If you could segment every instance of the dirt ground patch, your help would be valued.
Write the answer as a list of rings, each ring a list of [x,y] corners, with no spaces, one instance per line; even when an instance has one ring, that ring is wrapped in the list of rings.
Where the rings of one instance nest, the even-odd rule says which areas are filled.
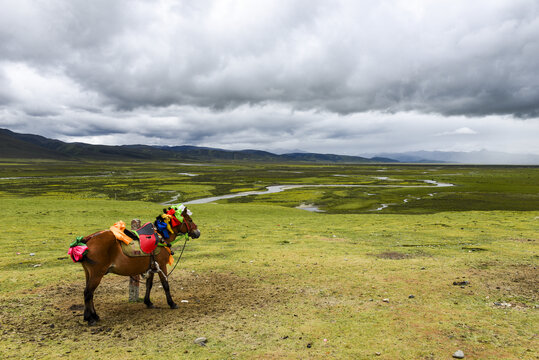
[[[413,256],[409,254],[407,254],[396,252],[392,251],[394,252],[385,252],[377,254],[374,255],[377,257],[383,259],[389,259],[398,260],[412,258]]]
[[[537,239],[527,238],[511,238],[510,240],[523,243],[533,243],[537,242]]]
[[[532,265],[514,265],[502,267],[501,265],[485,263],[481,268],[471,270],[470,278],[474,279],[474,283],[481,284],[491,293],[494,299],[504,300],[524,306],[531,306],[539,302],[539,267]]]
[[[103,336],[103,340],[113,337],[130,341],[147,332],[170,331],[180,331],[185,327],[194,327],[248,309],[258,310],[284,300],[283,291],[258,282],[240,277],[232,273],[217,273],[213,272],[202,274],[184,272],[175,274],[170,283],[172,296],[180,308],[172,310],[167,305],[164,292],[156,275],[151,297],[156,309],[147,309],[143,303],[128,303],[128,278],[111,275],[105,277],[96,291],[94,299],[97,312],[102,320],[95,326],[89,327],[83,320],[83,282],[64,285],[57,285],[34,290],[25,297],[0,301],[0,319],[2,335],[23,343],[30,342],[43,345],[49,342],[69,340],[76,342],[82,337],[88,335]],[[141,280],[140,297],[144,297],[145,287]]]

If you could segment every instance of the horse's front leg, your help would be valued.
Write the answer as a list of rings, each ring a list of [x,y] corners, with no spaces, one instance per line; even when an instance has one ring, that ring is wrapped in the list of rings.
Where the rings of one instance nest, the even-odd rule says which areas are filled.
[[[164,273],[163,272],[159,272],[159,274],[160,280],[166,295],[168,305],[169,305],[171,309],[177,309],[178,307],[176,303],[173,300],[170,293],[170,289],[168,281]],[[165,266],[165,270],[166,272],[166,268]]]
[[[148,308],[154,308],[154,306],[150,299],[150,294],[153,284],[154,273],[152,272],[150,272],[146,281],[146,291],[144,299],[144,303],[147,307]]]

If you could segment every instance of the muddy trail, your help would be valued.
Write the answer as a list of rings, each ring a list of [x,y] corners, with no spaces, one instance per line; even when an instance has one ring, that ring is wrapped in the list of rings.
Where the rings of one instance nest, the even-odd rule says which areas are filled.
[[[212,272],[205,274],[184,271],[176,273],[170,282],[172,295],[179,308],[173,310],[168,307],[163,290],[157,277],[154,281],[151,298],[156,308],[148,310],[143,303],[128,303],[128,278],[119,276],[106,276],[95,293],[95,307],[101,319],[95,326],[88,326],[83,319],[83,296],[84,282],[61,285],[56,285],[28,291],[25,297],[18,299],[0,300],[0,320],[2,337],[13,345],[13,349],[18,349],[25,344],[34,346],[38,348],[56,344],[82,342],[89,338],[93,341],[127,344],[139,338],[143,339],[148,334],[178,335],[185,329],[193,329],[205,324],[220,324],[223,319],[233,319],[234,325],[240,327],[245,318],[238,314],[247,309],[260,310],[282,301],[286,296],[282,290],[250,279],[242,278],[232,273],[218,273]],[[228,331],[239,331],[228,322],[222,327]],[[145,282],[141,281],[139,297],[143,298],[145,290]]]

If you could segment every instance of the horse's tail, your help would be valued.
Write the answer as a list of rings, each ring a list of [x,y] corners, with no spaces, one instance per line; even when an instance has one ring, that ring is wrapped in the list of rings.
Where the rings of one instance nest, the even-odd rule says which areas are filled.
[[[68,253],[73,261],[74,262],[86,262],[90,264],[95,264],[96,262],[88,257],[88,253],[89,249],[87,245],[87,241],[91,238],[92,235],[85,237],[79,236],[75,241],[71,243],[69,248]]]

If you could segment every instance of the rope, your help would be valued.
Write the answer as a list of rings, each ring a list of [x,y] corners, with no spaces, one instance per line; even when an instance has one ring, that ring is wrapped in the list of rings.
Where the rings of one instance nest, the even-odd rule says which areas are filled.
[[[165,275],[153,258],[153,255],[151,256],[150,267],[145,273],[139,274],[145,277],[150,271],[157,272],[161,272],[167,281],[168,281],[170,276],[174,270],[175,270],[181,259],[185,249],[186,245],[187,242],[189,238],[186,232],[185,237],[185,239],[180,255],[173,268],[168,274],[169,275]],[[139,285],[140,284],[140,280],[136,279],[135,277],[130,275],[130,278]],[[157,270],[152,270],[151,267],[152,263],[156,265],[157,265]],[[190,228],[189,227],[185,221],[188,230]]]
[[[187,235],[179,257],[178,258],[178,259],[172,270],[169,272],[167,278],[169,278],[172,273],[175,269],[176,267],[179,263],[184,252],[184,250],[186,246],[187,240],[188,242],[188,238]]]

